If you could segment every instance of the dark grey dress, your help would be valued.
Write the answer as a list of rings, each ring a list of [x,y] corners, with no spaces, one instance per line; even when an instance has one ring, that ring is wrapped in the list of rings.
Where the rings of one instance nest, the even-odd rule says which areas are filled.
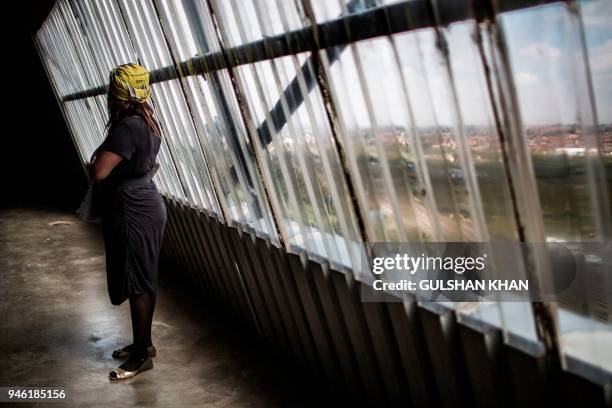
[[[125,183],[140,177],[150,171],[155,164],[161,140],[150,131],[145,120],[138,116],[130,116],[122,119],[110,128],[105,140],[98,149],[120,154],[124,158],[112,171],[108,177],[100,182],[96,194],[96,200],[99,204],[102,221],[105,248],[108,290],[112,305],[120,305],[132,294],[138,294],[148,291],[154,295],[156,291],[158,261],[167,215],[164,202],[153,181],[135,183],[125,188]]]

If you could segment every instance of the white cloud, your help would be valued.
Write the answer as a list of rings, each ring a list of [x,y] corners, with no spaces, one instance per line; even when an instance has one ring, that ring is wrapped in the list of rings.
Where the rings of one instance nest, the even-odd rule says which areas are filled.
[[[515,80],[517,83],[528,84],[533,84],[539,82],[539,78],[534,74],[529,72],[519,72],[515,74]]]
[[[588,51],[590,62],[591,68],[594,73],[606,73],[612,71],[612,39],[610,39],[598,46],[590,48]]]
[[[597,1],[592,1],[582,6],[582,15],[584,23],[587,28],[606,28],[612,26],[612,3],[608,0],[601,0]]]
[[[538,59],[541,58],[553,59],[557,59],[562,55],[559,49],[546,43],[539,42],[530,44],[524,47],[519,50],[519,55],[528,58]]]

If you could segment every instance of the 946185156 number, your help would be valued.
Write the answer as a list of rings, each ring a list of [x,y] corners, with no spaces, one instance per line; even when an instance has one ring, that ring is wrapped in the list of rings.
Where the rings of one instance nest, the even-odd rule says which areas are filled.
[[[0,387],[0,402],[11,402],[26,401],[30,402],[37,401],[43,401],[58,400],[65,401],[68,395],[65,389],[60,387]]]

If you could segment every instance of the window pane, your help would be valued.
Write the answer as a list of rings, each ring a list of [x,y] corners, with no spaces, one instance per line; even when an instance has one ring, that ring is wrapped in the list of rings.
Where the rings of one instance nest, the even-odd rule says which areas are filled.
[[[203,154],[180,82],[175,80],[156,83],[152,85],[152,98],[164,132],[164,138],[169,158],[176,166],[181,186],[186,198],[197,206],[219,214],[220,210]],[[149,1],[132,2],[128,1],[120,1],[121,7],[124,14],[128,30],[132,39],[136,53],[146,68],[150,70],[167,66],[172,66],[172,58],[155,12],[153,4]]]
[[[276,234],[261,181],[255,165],[252,151],[247,139],[245,129],[240,117],[235,96],[226,70],[219,70],[199,76],[184,76],[181,80],[194,116],[198,136],[209,162],[215,162],[210,168],[215,178],[221,203],[231,220],[273,237],[276,243]],[[160,1],[159,8],[162,14],[162,21],[172,48],[179,57],[177,63],[199,55],[204,55],[218,47],[216,37],[206,27],[212,26],[208,13],[199,3],[188,0],[181,2]],[[191,69],[183,74],[192,74]]]
[[[340,163],[314,74],[310,53],[303,53],[298,55],[290,56],[235,68],[241,93],[245,95],[251,121],[248,125],[255,140],[255,147],[263,162],[264,178],[270,191],[282,235],[289,248],[296,251],[305,250],[313,256],[322,256],[343,269],[360,264],[358,244],[361,240],[347,188]],[[235,43],[246,43],[263,35],[274,35],[274,27],[279,21],[285,31],[292,28],[290,21],[296,12],[288,2],[285,8],[279,8],[273,3],[257,2],[253,7],[258,10],[254,15],[248,7],[234,8],[233,12],[223,11],[228,6],[217,5],[222,17],[221,32]],[[252,50],[256,59],[266,58],[268,50],[262,51]],[[231,34],[231,26],[243,26],[246,30]]]
[[[546,241],[554,242],[596,241],[610,237],[610,156],[605,147],[605,126],[612,118],[606,110],[596,106],[609,104],[609,96],[600,89],[595,91],[594,85],[601,85],[612,72],[608,64],[600,65],[606,42],[612,41],[612,15],[608,2],[587,2],[583,21],[577,9],[568,8],[557,4],[506,14],[503,20],[519,103],[536,179],[542,211],[542,220]],[[609,342],[612,331],[610,305],[605,298],[600,302],[589,301],[582,304],[558,304],[557,321],[561,345],[567,366],[574,366],[576,359],[599,368],[612,369],[612,363]],[[609,275],[588,276],[591,287],[610,287]],[[580,252],[577,257],[584,257],[586,263],[594,266],[602,260]],[[588,34],[588,41],[583,42],[583,31]],[[544,271],[554,280],[554,271]],[[602,20],[608,23],[605,29],[601,24]],[[591,59],[590,71],[587,56]]]

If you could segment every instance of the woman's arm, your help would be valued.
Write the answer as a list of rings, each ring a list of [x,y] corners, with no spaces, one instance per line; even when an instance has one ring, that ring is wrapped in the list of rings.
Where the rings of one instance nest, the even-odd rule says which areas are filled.
[[[100,181],[106,178],[110,174],[113,169],[124,158],[120,155],[109,151],[104,150],[100,150],[94,155],[93,161],[90,165],[90,173],[95,181]]]

